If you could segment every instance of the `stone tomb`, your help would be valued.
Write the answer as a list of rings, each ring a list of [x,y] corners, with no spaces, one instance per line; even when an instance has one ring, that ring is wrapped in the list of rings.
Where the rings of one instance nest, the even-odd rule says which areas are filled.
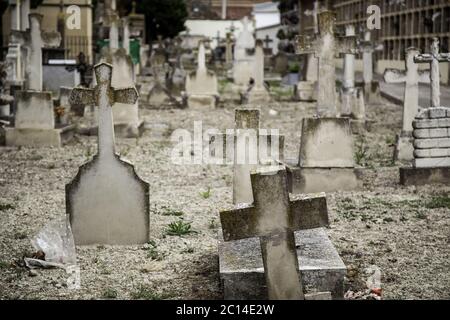
[[[5,132],[6,146],[34,146],[38,147],[47,146],[54,146],[59,147],[73,136],[73,132],[74,126],[67,125],[61,126],[55,126],[55,112],[51,92],[42,92],[42,47],[54,47],[58,46],[61,40],[60,34],[52,32],[49,33],[41,31],[41,25],[42,15],[38,14],[29,14],[30,29],[24,32],[13,30],[11,35],[15,42],[28,49],[26,71],[27,80],[25,84],[26,91],[16,91],[16,102],[15,123],[14,128],[6,128]]]
[[[205,50],[204,43],[200,41],[198,52],[198,63],[197,70],[186,77],[186,91],[188,108],[212,108],[216,107],[219,97],[217,79],[215,73],[207,69],[205,59]]]
[[[98,136],[98,154],[89,162],[81,166],[75,178],[66,187],[66,211],[69,216],[76,244],[81,245],[103,244],[120,245],[142,244],[149,241],[149,184],[141,180],[137,175],[132,165],[120,159],[115,152],[114,132],[112,107],[112,103],[134,104],[138,97],[135,87],[119,89],[111,88],[112,72],[112,66],[105,63],[101,63],[95,67],[97,85],[94,89],[74,88],[69,101],[74,104],[96,105],[99,109],[98,114],[99,129]]]
[[[272,167],[252,172],[251,177],[254,200],[253,204],[243,204],[230,211],[220,212],[223,240],[219,244],[219,258],[220,274],[223,285],[225,299],[295,299],[300,300],[311,297],[318,299],[343,299],[343,284],[346,268],[323,229],[319,228],[328,225],[328,216],[326,199],[322,194],[316,197],[291,199],[287,191],[287,172],[281,167]]]
[[[256,44],[255,51],[253,69],[254,67],[254,83],[250,86],[246,92],[242,94],[241,99],[241,104],[263,104],[270,103],[272,100],[269,91],[266,87],[264,81],[264,61],[263,42],[259,39]]]
[[[353,147],[353,138],[348,118],[305,118],[302,122],[302,128],[299,157],[299,161],[294,166],[293,161],[287,160],[287,166],[289,174],[289,191],[295,194],[304,193],[327,192],[331,192],[339,190],[354,190],[361,187],[358,171],[355,167]]]
[[[252,34],[248,29],[248,18],[244,17],[243,24],[244,28],[238,37],[235,45],[234,54],[233,73],[232,71],[234,84],[236,85],[238,90],[245,90],[247,87],[251,78],[254,78],[254,69],[253,56],[251,52],[255,47],[255,40]]]
[[[430,63],[431,95],[431,107],[420,111],[413,122],[414,152],[413,168],[408,167],[400,168],[400,183],[404,185],[421,185],[433,183],[439,183],[450,184],[450,108],[441,106],[440,97],[440,86],[439,63],[446,62],[450,63],[450,53],[439,53],[439,40],[435,38],[432,43],[430,49],[431,53],[425,54],[419,54],[414,57],[414,63]]]
[[[394,155],[394,161],[398,160],[407,161],[412,161],[414,157],[413,154],[413,138],[412,133],[413,129],[412,125],[413,121],[419,110],[419,83],[430,83],[429,71],[418,71],[418,65],[414,63],[414,57],[420,53],[418,49],[410,47],[406,50],[405,59],[406,71],[402,71],[394,69],[386,69],[383,76],[386,83],[405,83],[405,87],[403,103],[402,124],[402,132],[396,136],[396,141]]]

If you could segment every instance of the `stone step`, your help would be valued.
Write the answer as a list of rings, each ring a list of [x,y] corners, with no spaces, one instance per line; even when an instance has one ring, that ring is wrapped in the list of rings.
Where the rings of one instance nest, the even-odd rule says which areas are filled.
[[[450,138],[441,138],[437,139],[415,139],[414,142],[414,148],[421,149],[442,148],[450,148]]]
[[[450,167],[450,157],[440,157],[438,158],[417,158],[413,160],[413,166],[416,168],[425,168],[446,167]]]
[[[450,132],[449,128],[433,128],[429,129],[414,129],[413,134],[414,138],[446,138],[450,136]]]
[[[436,148],[434,149],[418,149],[414,151],[414,157],[417,158],[431,158],[446,157],[450,157],[450,148]]]
[[[440,118],[442,119],[437,119],[417,120],[413,121],[413,127],[414,129],[433,128],[446,128],[450,127],[450,118]]]

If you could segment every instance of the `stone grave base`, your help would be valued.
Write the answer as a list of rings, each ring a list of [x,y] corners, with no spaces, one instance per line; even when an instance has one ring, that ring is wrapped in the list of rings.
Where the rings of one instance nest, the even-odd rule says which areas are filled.
[[[408,135],[403,133],[401,134],[396,136],[396,141],[394,153],[394,161],[400,160],[401,161],[412,161],[414,158],[413,154],[414,152],[413,139],[412,135]]]
[[[42,147],[59,147],[73,138],[75,125],[70,125],[65,127],[56,129],[27,129],[5,128],[5,140],[6,146],[19,146]]]
[[[190,108],[197,108],[202,109],[207,108],[214,109],[217,105],[218,101],[218,97],[214,95],[190,95],[187,99],[187,106]]]
[[[267,300],[267,293],[260,245],[258,237],[236,241],[224,242],[221,238],[219,244],[219,259],[220,275],[224,292],[224,300]],[[299,268],[302,276],[305,293],[324,292],[330,292],[333,299],[343,299],[343,284],[346,273],[346,267],[323,228],[304,230],[295,232]],[[322,296],[327,299],[326,295]]]
[[[419,168],[404,167],[399,169],[400,171],[400,185],[423,185],[440,183],[450,185],[450,166],[448,167]]]
[[[267,89],[257,89],[253,88],[248,91],[244,93],[241,94],[241,104],[261,104],[270,102],[272,100],[270,94]]]
[[[305,193],[328,192],[357,190],[362,187],[361,175],[358,169],[352,168],[302,168],[295,166],[287,165],[288,179],[288,184],[289,192],[296,194]]]
[[[294,87],[294,99],[298,101],[306,101],[310,102],[318,100],[317,99],[316,83],[309,81],[301,81],[295,86]]]
[[[365,118],[365,105],[364,96],[359,88],[354,88],[350,89],[341,89],[340,98],[340,108],[341,108],[340,112],[341,116],[363,121]]]
[[[372,81],[371,83],[365,84],[364,85],[364,93],[365,101],[369,104],[377,104],[381,103],[380,86],[378,81]]]

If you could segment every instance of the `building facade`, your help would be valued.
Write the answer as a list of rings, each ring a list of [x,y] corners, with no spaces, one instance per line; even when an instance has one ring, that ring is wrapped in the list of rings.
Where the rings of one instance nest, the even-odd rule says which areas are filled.
[[[65,19],[69,18],[67,14],[67,8],[72,5],[77,5],[80,9],[80,18],[81,24],[79,29],[69,29],[65,25],[64,32],[64,42],[63,46],[66,50],[65,59],[75,59],[80,52],[84,52],[90,62],[92,62],[92,52],[93,44],[92,40],[93,30],[93,11],[92,0],[44,0],[37,8],[31,9],[32,13],[39,13],[43,15],[42,25],[42,29],[48,31],[60,31],[58,26],[61,16]],[[11,16],[12,10],[10,6],[4,13],[2,17],[2,29],[3,47],[7,47],[11,30]]]

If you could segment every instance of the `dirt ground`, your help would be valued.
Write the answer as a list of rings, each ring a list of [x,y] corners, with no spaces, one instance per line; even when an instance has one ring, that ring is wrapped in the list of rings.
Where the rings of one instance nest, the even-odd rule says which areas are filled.
[[[67,287],[68,274],[60,269],[29,271],[23,265],[23,256],[29,256],[33,251],[30,241],[42,227],[65,214],[65,186],[75,175],[80,165],[91,158],[96,152],[96,137],[78,136],[62,148],[0,148],[0,299],[220,299],[222,295],[219,279],[217,241],[219,226],[219,210],[230,207],[232,200],[232,167],[212,165],[174,165],[170,157],[173,145],[169,136],[174,129],[183,128],[193,132],[194,121],[202,120],[204,129],[209,127],[223,130],[233,127],[235,105],[229,104],[222,108],[211,111],[179,110],[153,110],[142,108],[141,113],[148,129],[140,139],[118,139],[116,143],[118,152],[126,159],[132,162],[141,178],[150,183],[151,221],[151,239],[150,244],[124,247],[96,246],[77,248],[77,257],[81,272],[81,288],[75,291]],[[364,186],[362,190],[351,192],[337,192],[327,194],[331,224],[328,233],[347,267],[346,291],[366,293],[367,268],[374,265],[380,269],[384,299],[450,299],[450,186],[403,187],[399,185],[399,163],[392,163],[393,145],[396,133],[400,131],[401,107],[384,101],[381,105],[368,105],[368,118],[373,121],[371,131],[355,139],[355,156],[364,170]],[[262,128],[278,128],[286,137],[286,158],[297,158],[302,117],[313,115],[314,105],[309,103],[279,102],[262,106]],[[194,231],[182,236],[168,235],[169,224],[181,220]]]

